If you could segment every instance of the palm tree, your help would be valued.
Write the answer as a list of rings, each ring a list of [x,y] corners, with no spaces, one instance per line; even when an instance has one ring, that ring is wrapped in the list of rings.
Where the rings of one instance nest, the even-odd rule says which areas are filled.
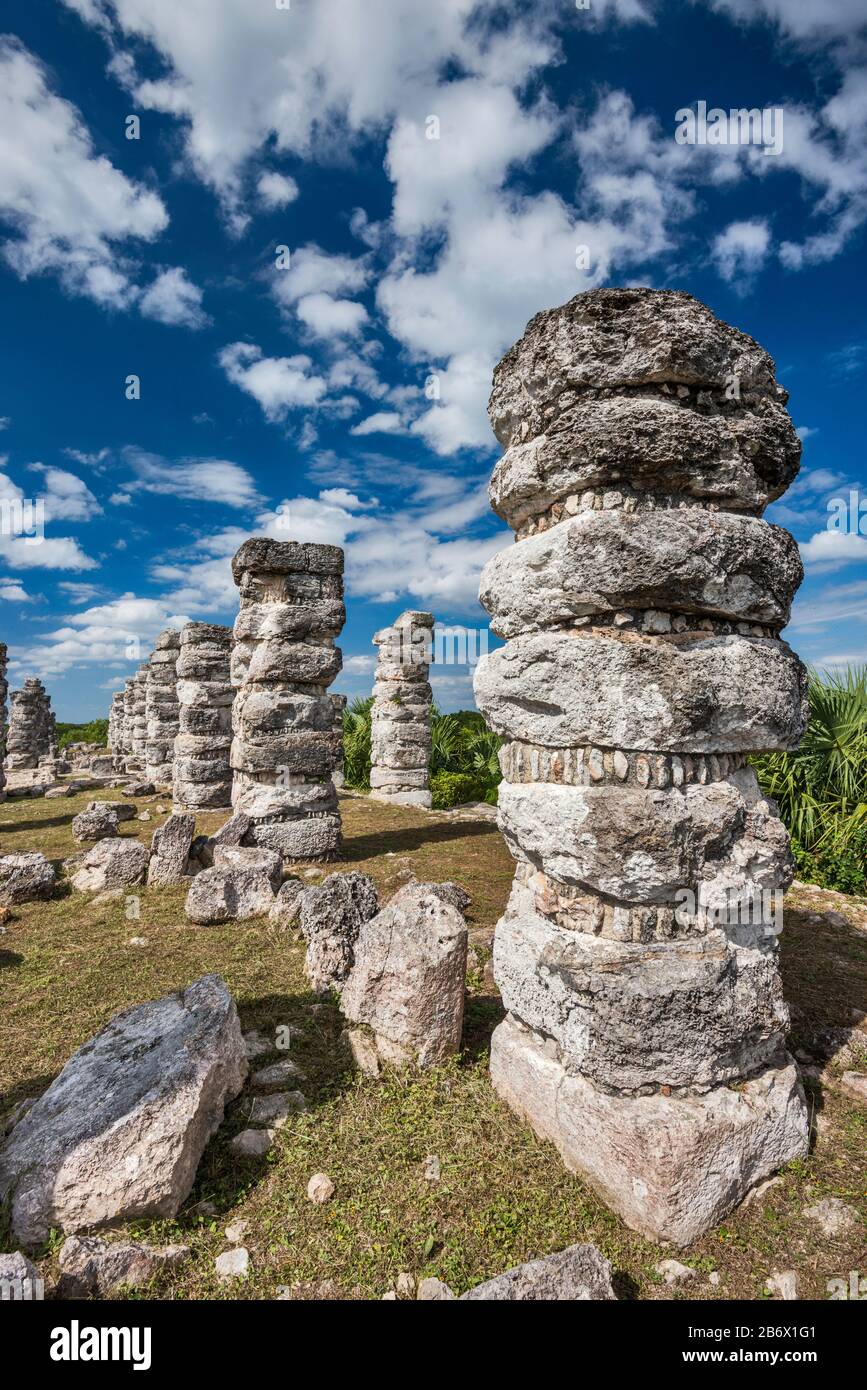
[[[754,761],[763,790],[779,803],[781,817],[795,840],[805,849],[840,847],[867,823],[867,667],[859,667],[838,674],[821,676],[813,670],[809,676],[810,720],[801,746],[792,753],[771,753]]]

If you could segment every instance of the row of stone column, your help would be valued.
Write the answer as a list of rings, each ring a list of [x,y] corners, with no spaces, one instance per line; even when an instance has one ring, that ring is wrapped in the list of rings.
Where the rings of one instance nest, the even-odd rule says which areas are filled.
[[[109,723],[110,746],[124,771],[142,770],[150,781],[171,784],[176,807],[188,810],[233,809],[248,820],[247,841],[272,848],[293,859],[328,859],[339,851],[340,819],[335,785],[341,764],[344,699],[327,689],[343,665],[335,640],[345,623],[342,551],[336,547],[259,539],[248,541],[233,558],[233,574],[240,590],[240,609],[234,629],[197,621],[159,635],[151,658],[114,698]]]

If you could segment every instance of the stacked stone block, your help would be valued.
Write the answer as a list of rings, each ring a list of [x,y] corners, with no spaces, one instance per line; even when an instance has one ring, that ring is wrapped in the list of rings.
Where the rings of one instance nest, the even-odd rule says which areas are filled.
[[[0,740],[5,741],[6,707],[6,701],[8,690],[7,677],[7,645],[0,642]],[[4,749],[0,743],[0,802],[6,800],[4,762]]]
[[[505,452],[492,477],[491,504],[517,532],[518,544],[492,558],[482,574],[481,598],[506,645],[481,660],[475,678],[476,699],[490,725],[505,738],[498,818],[517,867],[510,902],[495,931],[494,972],[508,1015],[492,1037],[491,1072],[496,1089],[630,1224],[654,1238],[687,1244],[716,1223],[764,1176],[807,1150],[807,1114],[797,1072],[784,1047],[788,1015],[781,991],[777,952],[778,896],[793,876],[786,832],[758,785],[747,754],[797,746],[807,719],[805,669],[778,636],[803,573],[796,544],[786,532],[759,519],[766,504],[783,493],[797,472],[800,450],[769,355],[690,296],[672,291],[597,290],[536,316],[496,370],[489,412]]]
[[[147,717],[146,702],[148,671],[148,663],[144,663],[137,671],[133,679],[132,716],[130,735],[132,764],[138,769],[143,770],[145,765],[147,737]]]
[[[148,781],[171,786],[173,779],[174,744],[179,731],[176,666],[180,647],[180,633],[169,628],[158,636],[148,664],[146,684],[146,722],[145,775]]]
[[[51,753],[52,726],[48,698],[42,682],[34,677],[25,681],[21,689],[12,693],[11,699],[9,725],[6,742],[6,766],[8,770],[34,769],[47,760]]]
[[[108,718],[108,749],[115,757],[122,755],[123,749],[124,691],[118,690],[113,695]]]
[[[341,668],[342,656],[334,641],[345,623],[343,596],[343,552],[338,547],[254,538],[243,545],[233,559],[233,574],[240,591],[240,610],[235,624],[232,679],[237,689],[233,718],[233,806],[253,821],[247,839],[295,860],[326,860],[336,855],[340,844],[340,817],[333,774],[340,758],[342,707],[327,690]]]
[[[229,756],[232,734],[232,706],[234,694],[230,676],[232,628],[203,622],[190,622],[182,628],[176,667],[179,731],[174,743],[173,798],[176,809],[227,809],[231,806],[232,778]]]
[[[399,616],[394,625],[376,633],[372,641],[378,648],[371,730],[371,796],[376,799],[402,805],[431,808],[432,802],[429,779],[432,693],[428,678],[432,647],[434,619],[431,613],[407,611]]]
[[[133,731],[135,719],[136,691],[135,677],[130,677],[125,681],[124,693],[121,749],[124,765],[131,764],[133,759]]]

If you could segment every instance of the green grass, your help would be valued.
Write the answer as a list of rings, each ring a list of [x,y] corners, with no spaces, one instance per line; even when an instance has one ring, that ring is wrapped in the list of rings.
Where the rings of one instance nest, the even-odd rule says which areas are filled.
[[[633,1233],[496,1099],[487,1076],[487,1044],[502,1009],[482,970],[492,928],[506,901],[513,865],[495,826],[344,797],[345,860],[325,870],[358,868],[374,877],[383,899],[410,875],[457,880],[473,894],[469,926],[475,946],[461,1058],[425,1074],[388,1072],[381,1080],[357,1077],[348,1067],[337,1006],[312,997],[303,974],[303,945],[296,936],[271,929],[266,920],[197,929],[183,918],[183,889],[140,890],[141,919],[127,920],[123,901],[97,905],[79,893],[16,909],[0,941],[3,1041],[0,1060],[0,1116],[22,1097],[41,1093],[71,1054],[119,1009],[185,985],[206,971],[220,971],[237,999],[242,1025],[272,1036],[288,1023],[310,1108],[279,1132],[268,1160],[240,1161],[227,1144],[246,1123],[251,1094],[243,1092],[203,1157],[194,1189],[176,1221],[138,1224],[125,1231],[153,1242],[183,1241],[193,1247],[192,1259],[130,1297],[271,1299],[279,1285],[300,1285],[299,1296],[316,1296],[322,1281],[333,1280],[334,1297],[381,1298],[402,1271],[445,1278],[457,1293],[507,1267],[578,1241],[594,1241],[615,1265],[623,1295],[647,1298],[758,1298],[773,1270],[797,1268],[805,1297],[824,1298],[828,1278],[867,1267],[864,1233],[834,1241],[818,1234],[800,1211],[824,1195],[838,1195],[867,1215],[864,1163],[867,1115],[835,1089],[818,1087],[812,1095],[821,1126],[816,1148],[759,1201],[685,1252],[662,1247]],[[788,996],[795,1006],[795,1043],[867,1006],[867,930],[803,909],[789,912],[782,958]],[[40,848],[59,862],[73,851],[70,820],[94,794],[65,800],[8,801],[0,810],[4,849]],[[221,1285],[213,1273],[214,1258],[227,1247],[223,1227],[237,1219],[249,1220],[250,1280]],[[701,1271],[682,1291],[662,1285],[652,1266],[672,1254]],[[307,1201],[306,1183],[317,1170],[330,1174],[337,1192],[325,1207]],[[121,831],[147,839],[160,821],[154,797],[140,800],[155,816],[151,823],[125,822]],[[55,1277],[57,1240],[40,1255],[44,1276]],[[434,1153],[441,1159],[440,1181],[425,1179],[425,1158]],[[202,816],[197,829],[215,828],[221,817]],[[718,1288],[706,1282],[712,1269],[722,1276]],[[145,937],[146,947],[129,946],[132,936]]]

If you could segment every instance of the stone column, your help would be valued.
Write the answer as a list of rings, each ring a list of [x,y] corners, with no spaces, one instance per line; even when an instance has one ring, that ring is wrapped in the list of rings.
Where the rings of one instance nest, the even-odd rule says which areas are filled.
[[[746,760],[751,752],[796,747],[807,720],[805,671],[779,634],[803,574],[796,544],[788,533],[759,519],[766,504],[783,493],[797,472],[800,450],[770,358],[751,338],[717,320],[705,306],[680,291],[593,290],[536,317],[496,369],[489,411],[504,452],[490,483],[493,508],[516,530],[519,543],[493,557],[482,574],[481,597],[506,645],[480,661],[475,682],[478,706],[505,740],[498,817],[517,867],[511,898],[495,935],[494,972],[508,1015],[492,1037],[491,1072],[496,1089],[632,1226],[652,1237],[687,1245],[717,1223],[766,1175],[807,1150],[807,1112],[797,1072],[784,1047],[789,1014],[782,997],[777,954],[780,897],[793,876],[787,835]]]
[[[6,706],[6,699],[8,691],[7,678],[7,647],[5,643],[0,643],[0,736],[5,742]],[[5,787],[6,783],[4,768],[5,756],[5,747],[0,754],[0,802],[5,801],[6,797]]]
[[[108,746],[110,753],[116,757],[123,752],[124,694],[122,690],[118,690],[113,693],[108,720]]]
[[[400,805],[430,808],[432,804],[429,776],[432,693],[428,678],[433,636],[434,617],[428,612],[406,611],[399,616],[393,625],[376,633],[372,641],[378,648],[371,730],[371,797]]]
[[[125,682],[121,748],[124,765],[132,761],[133,747],[133,732],[136,694],[135,677],[130,677]]]
[[[146,722],[147,736],[145,752],[145,779],[164,785],[172,786],[173,775],[174,744],[179,731],[176,666],[180,645],[180,633],[169,628],[158,636],[148,664],[146,686]]]
[[[6,742],[6,766],[8,770],[36,769],[47,748],[46,697],[43,685],[38,679],[32,678],[25,681],[21,689],[11,694],[9,726]]]
[[[236,812],[243,812],[254,822],[248,836],[252,843],[278,850],[288,860],[322,860],[334,857],[340,846],[340,814],[332,774],[340,755],[341,735],[337,726],[337,708],[327,688],[342,667],[341,651],[333,644],[345,621],[343,598],[343,552],[338,547],[254,538],[243,545],[232,560],[233,575],[240,590],[240,611],[236,621],[232,679],[237,689],[233,720],[232,766],[234,770],[233,800]]]
[[[227,809],[231,806],[232,774],[229,759],[232,731],[231,723],[234,692],[230,678],[230,665],[232,633],[229,627],[201,622],[190,622],[182,628],[176,669],[179,729],[174,745],[173,798],[176,810]]]
[[[343,737],[344,715],[347,703],[346,695],[331,694],[331,699],[334,715],[334,731],[339,739],[339,746],[332,772],[332,780],[335,787],[339,790],[345,786],[345,769],[343,745]]]
[[[138,770],[143,772],[145,764],[147,735],[146,696],[148,664],[146,663],[139,667],[133,678],[131,736],[131,763]]]

